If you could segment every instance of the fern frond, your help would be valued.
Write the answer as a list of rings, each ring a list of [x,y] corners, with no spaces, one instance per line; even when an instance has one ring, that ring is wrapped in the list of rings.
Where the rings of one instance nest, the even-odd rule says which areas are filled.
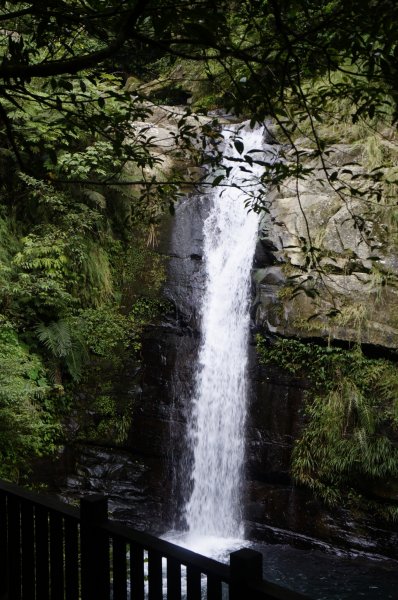
[[[69,323],[65,320],[61,320],[45,325],[44,323],[40,323],[35,327],[35,331],[39,340],[54,357],[61,358],[66,356],[72,350],[72,344],[71,329]]]

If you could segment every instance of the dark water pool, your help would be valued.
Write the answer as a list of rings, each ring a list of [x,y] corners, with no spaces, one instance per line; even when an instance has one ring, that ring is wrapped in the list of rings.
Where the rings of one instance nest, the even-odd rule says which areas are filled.
[[[351,554],[335,551],[325,551],[318,549],[300,549],[284,544],[274,544],[256,543],[241,539],[231,539],[206,536],[195,536],[173,531],[164,537],[172,542],[222,562],[229,563],[229,553],[244,547],[249,547],[263,553],[263,575],[266,580],[301,593],[314,600],[398,600],[398,561],[374,557],[363,554]]]
[[[303,550],[284,545],[271,545],[255,544],[250,547],[262,552],[264,559],[264,578],[272,582],[305,594],[314,600],[398,600],[398,562],[391,560],[378,560],[359,555],[335,555],[316,550]]]

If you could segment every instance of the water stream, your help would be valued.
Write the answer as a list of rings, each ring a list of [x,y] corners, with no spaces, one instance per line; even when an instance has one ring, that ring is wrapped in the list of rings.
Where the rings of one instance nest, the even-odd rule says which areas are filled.
[[[190,473],[192,492],[185,506],[185,518],[188,530],[181,543],[204,554],[218,556],[222,550],[244,545],[244,534],[241,509],[241,499],[245,445],[245,425],[248,388],[247,365],[248,348],[250,275],[258,229],[258,214],[249,211],[245,205],[246,193],[255,189],[258,172],[254,166],[252,176],[242,171],[237,160],[242,141],[245,152],[261,149],[263,144],[263,129],[239,128],[238,150],[234,143],[236,132],[225,132],[224,162],[228,166],[232,166],[227,178],[212,194],[210,212],[204,224],[204,245],[203,254],[206,282],[201,307],[202,340],[196,370],[191,420],[188,429],[188,441],[193,451],[193,465]]]

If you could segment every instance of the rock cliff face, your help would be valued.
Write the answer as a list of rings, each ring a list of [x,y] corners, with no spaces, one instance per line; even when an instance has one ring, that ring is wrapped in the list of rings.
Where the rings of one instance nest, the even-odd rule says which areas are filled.
[[[352,198],[338,194],[326,180],[326,175],[318,163],[308,164],[314,168],[313,173],[304,181],[288,180],[279,192],[271,192],[269,196],[270,214],[264,217],[262,237],[258,254],[260,258],[254,276],[257,286],[256,312],[255,317],[256,324],[270,332],[303,338],[312,337],[375,345],[386,348],[396,348],[398,344],[398,290],[396,284],[398,273],[397,243],[391,239],[389,224],[389,208],[364,199]],[[360,148],[342,144],[331,147],[334,164],[357,159]]]
[[[333,341],[349,344],[362,343],[374,353],[382,354],[398,348],[398,331],[397,248],[388,233],[388,220],[386,213],[363,201],[341,198],[326,181],[323,170],[315,163],[314,173],[305,182],[287,181],[280,192],[273,191],[269,196],[269,213],[264,219],[254,263],[253,276],[256,293],[252,311],[255,327],[264,335]],[[328,510],[307,491],[293,486],[289,475],[293,444],[305,425],[303,381],[296,380],[285,372],[257,366],[253,357],[253,392],[248,435],[248,493],[247,514],[249,530],[256,536],[273,536],[277,539],[287,539],[294,533],[296,544],[308,536],[328,544],[394,556],[398,539],[396,526],[388,527],[370,515],[356,515],[343,510]],[[337,163],[357,158],[358,149],[344,144],[332,147],[334,158]]]
[[[330,510],[315,498],[311,492],[293,485],[290,478],[291,455],[294,441],[299,435],[304,424],[303,405],[305,387],[302,382],[276,369],[253,367],[253,392],[247,439],[247,481],[246,520],[247,532],[250,537],[305,547],[336,548],[395,557],[398,540],[398,530],[396,526],[388,527],[371,515],[360,515],[338,508]]]

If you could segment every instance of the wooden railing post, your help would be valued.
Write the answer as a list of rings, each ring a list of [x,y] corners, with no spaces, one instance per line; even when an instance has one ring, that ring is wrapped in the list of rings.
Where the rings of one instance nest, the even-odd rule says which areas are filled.
[[[8,596],[8,555],[7,548],[8,544],[7,537],[8,539],[7,530],[7,500],[5,494],[1,493],[0,496],[0,600],[6,600]]]
[[[246,548],[234,552],[230,554],[230,581],[229,600],[242,600],[251,598],[248,589],[249,584],[257,582],[262,580],[262,555],[260,552]]]
[[[108,521],[108,513],[107,498],[100,495],[92,495],[80,500],[80,532],[81,554],[81,596],[82,600],[109,600],[110,596],[110,565],[109,550],[110,546],[108,536],[105,532],[101,530],[100,526]]]

